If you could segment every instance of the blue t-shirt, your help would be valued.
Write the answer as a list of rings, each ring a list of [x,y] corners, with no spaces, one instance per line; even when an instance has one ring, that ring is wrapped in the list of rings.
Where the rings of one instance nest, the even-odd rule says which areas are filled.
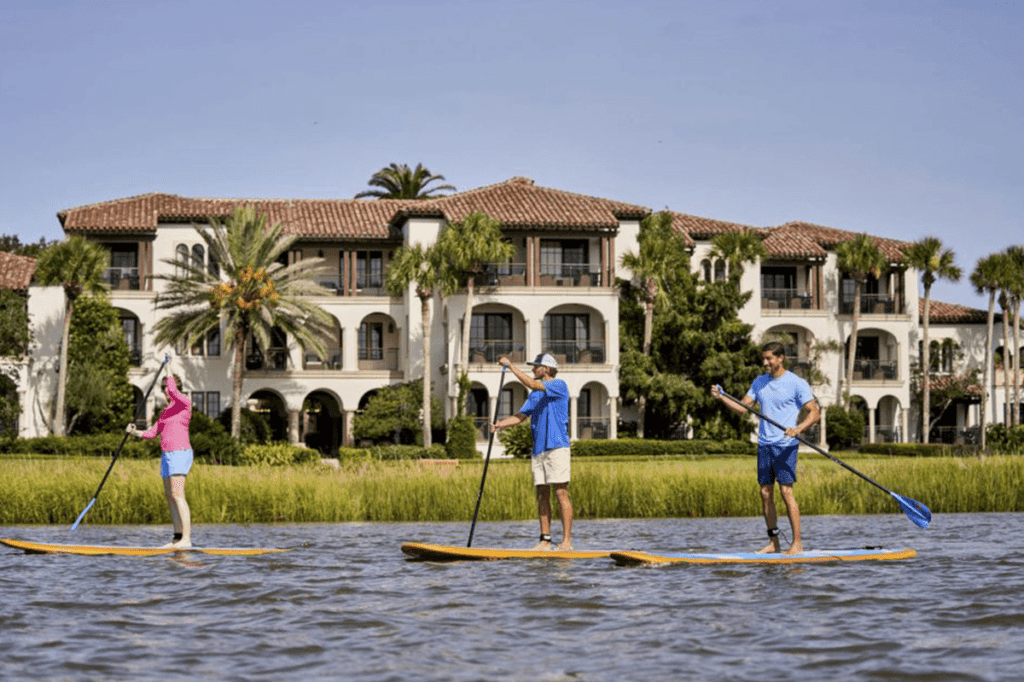
[[[546,390],[535,390],[530,393],[519,411],[531,419],[531,429],[533,440],[532,454],[536,455],[551,449],[570,446],[568,431],[569,391],[566,383],[558,378],[543,382]]]
[[[746,395],[760,404],[762,414],[788,427],[796,427],[801,407],[815,398],[808,383],[793,372],[787,371],[782,376],[776,377],[764,373],[755,379]],[[759,442],[786,445],[790,444],[796,440],[785,435],[785,431],[762,419],[759,428]]]

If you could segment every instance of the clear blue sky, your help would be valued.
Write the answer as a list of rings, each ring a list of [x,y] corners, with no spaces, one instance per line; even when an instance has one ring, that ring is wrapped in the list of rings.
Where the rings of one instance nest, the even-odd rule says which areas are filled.
[[[978,258],[1024,240],[1024,9],[1021,2],[676,0],[358,2],[231,0],[0,0],[0,231],[28,242],[62,237],[55,213],[68,207],[150,192],[206,197],[347,198],[366,188],[368,177],[390,162],[424,164],[461,190],[527,175],[540,185],[758,226],[800,220],[912,241],[933,234],[954,250],[966,276],[960,285],[937,284],[935,298],[985,308],[966,280]]]

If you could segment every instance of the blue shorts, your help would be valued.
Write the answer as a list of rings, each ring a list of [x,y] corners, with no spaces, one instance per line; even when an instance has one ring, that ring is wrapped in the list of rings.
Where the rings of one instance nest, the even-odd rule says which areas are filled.
[[[797,467],[798,441],[794,440],[788,445],[758,443],[757,457],[758,461],[758,484],[763,485],[773,485],[776,481],[781,485],[793,485],[797,479],[796,473]]]
[[[193,452],[190,448],[186,450],[166,451],[162,452],[161,461],[161,477],[168,478],[174,475],[179,475],[186,476],[189,472],[193,463]]]

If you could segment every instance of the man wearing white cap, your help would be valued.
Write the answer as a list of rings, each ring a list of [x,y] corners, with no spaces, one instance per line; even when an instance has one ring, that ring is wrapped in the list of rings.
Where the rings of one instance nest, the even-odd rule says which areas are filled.
[[[516,367],[504,356],[498,363],[509,368],[521,383],[531,391],[517,414],[495,422],[491,430],[498,431],[518,424],[530,417],[533,440],[532,457],[532,473],[537,496],[540,525],[540,540],[534,549],[572,550],[571,537],[573,509],[568,487],[570,476],[570,443],[568,433],[569,392],[565,381],[556,378],[558,363],[551,354],[541,354],[528,364],[532,366],[532,377]],[[551,523],[552,513],[550,493],[554,489],[563,525],[563,541],[555,548],[551,541]]]

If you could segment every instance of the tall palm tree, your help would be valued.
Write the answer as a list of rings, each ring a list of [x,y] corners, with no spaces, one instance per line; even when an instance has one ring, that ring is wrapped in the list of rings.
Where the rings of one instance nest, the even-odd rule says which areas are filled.
[[[640,282],[640,290],[645,306],[642,354],[648,358],[652,355],[653,332],[653,321],[656,307],[663,305],[668,297],[666,283],[670,276],[680,268],[689,268],[690,259],[685,243],[679,234],[672,229],[672,215],[668,210],[642,219],[637,239],[638,253],[626,252],[621,258],[621,265],[632,272],[634,280]],[[644,389],[637,398],[638,417],[637,428],[637,438],[644,438],[647,395]]]
[[[257,214],[252,206],[238,206],[226,220],[211,217],[208,227],[194,226],[219,267],[210,268],[199,262],[168,260],[163,261],[176,268],[176,275],[155,277],[167,281],[167,286],[157,297],[156,308],[175,311],[158,321],[155,327],[157,343],[192,345],[223,322],[227,347],[234,350],[231,432],[236,439],[240,434],[240,413],[246,342],[250,338],[263,349],[269,348],[272,330],[277,328],[296,340],[303,349],[324,353],[324,340],[333,333],[332,317],[305,296],[323,292],[313,279],[324,272],[321,259],[314,258],[283,266],[278,259],[287,252],[296,239],[295,235],[283,235],[280,222],[268,229],[266,216]]]
[[[457,190],[454,186],[447,184],[427,188],[432,183],[445,180],[443,175],[433,174],[421,164],[417,164],[415,169],[410,169],[408,165],[392,163],[387,167],[383,168],[372,176],[368,183],[372,187],[381,188],[362,191],[354,196],[358,198],[397,199],[425,199],[438,198],[445,195],[436,193]]]
[[[729,269],[728,276],[729,282],[737,286],[744,272],[743,265],[747,263],[754,263],[767,256],[767,251],[760,236],[752,231],[736,231],[734,232],[725,232],[714,236],[711,241],[713,247],[710,253],[713,258],[722,258],[726,260]]]
[[[984,364],[984,373],[983,390],[981,398],[980,446],[983,451],[986,446],[986,416],[988,393],[989,387],[993,376],[991,356],[994,332],[994,320],[996,299],[999,288],[999,273],[1002,266],[1000,262],[1003,254],[992,254],[978,260],[974,270],[970,276],[971,283],[979,294],[989,292],[989,297]]]
[[[835,250],[837,257],[837,267],[855,281],[854,304],[852,314],[852,325],[847,356],[844,398],[845,407],[849,410],[853,371],[855,360],[859,322],[862,287],[869,276],[879,277],[884,269],[888,268],[888,261],[868,234],[859,234],[854,239],[838,244]]]
[[[415,292],[420,301],[423,339],[422,344],[423,370],[422,413],[423,447],[430,447],[432,443],[431,386],[432,380],[431,339],[431,300],[435,292],[441,288],[444,274],[439,251],[436,246],[425,248],[420,244],[409,246],[404,246],[397,250],[389,264],[385,285],[390,295],[397,297],[405,295],[410,285],[415,284]]]
[[[464,288],[466,292],[466,304],[462,327],[460,354],[460,365],[463,378],[467,374],[474,293],[475,277],[482,272],[486,264],[504,262],[512,258],[515,253],[515,247],[503,238],[500,221],[491,218],[484,212],[478,211],[471,214],[461,223],[450,223],[442,231],[437,242],[438,255],[442,277],[442,295],[449,296]],[[460,415],[465,406],[460,405],[458,409]]]
[[[1020,387],[1020,351],[1021,347],[1020,334],[1020,312],[1021,304],[1024,299],[1024,246],[1015,245],[1007,248],[1004,252],[1007,260],[1008,292],[1013,320],[1013,392],[1011,416],[1011,425],[1016,426],[1020,424],[1020,404],[1021,398]]]
[[[65,413],[70,325],[75,303],[82,294],[99,295],[107,290],[103,280],[109,264],[109,252],[103,247],[77,235],[49,247],[40,254],[35,272],[36,281],[43,286],[61,286],[65,294],[65,306],[59,360],[58,386],[54,418],[51,428],[54,435],[65,436]]]
[[[918,270],[921,276],[924,289],[923,338],[922,359],[922,385],[923,391],[922,418],[923,442],[928,444],[931,421],[930,410],[930,342],[929,338],[930,316],[930,295],[932,286],[940,279],[958,282],[963,272],[955,263],[955,256],[952,250],[944,247],[939,239],[934,237],[927,237],[904,249],[903,259],[906,264]]]

